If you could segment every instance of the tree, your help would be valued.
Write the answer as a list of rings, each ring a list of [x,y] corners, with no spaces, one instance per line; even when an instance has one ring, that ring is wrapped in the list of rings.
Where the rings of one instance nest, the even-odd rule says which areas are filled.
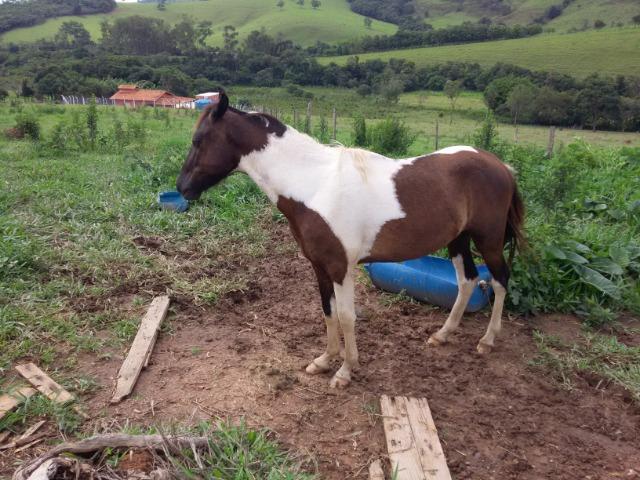
[[[232,52],[236,51],[238,44],[238,33],[235,27],[231,25],[225,25],[223,29],[223,34],[224,50],[228,52]]]
[[[444,92],[449,100],[451,105],[450,118],[450,125],[452,122],[453,113],[458,98],[461,92],[462,84],[462,80],[447,80],[444,87]]]
[[[537,121],[545,125],[569,125],[572,121],[571,111],[573,100],[571,94],[564,92],[559,92],[548,86],[543,86],[538,91],[533,107]]]
[[[582,124],[589,126],[594,130],[599,126],[610,126],[614,125],[619,121],[620,111],[620,98],[615,88],[615,85],[605,79],[595,74],[586,79],[584,88],[577,93],[576,100],[576,109]]]
[[[321,5],[321,1],[319,0],[311,0],[311,5],[313,9],[316,9],[320,7]]]
[[[57,45],[63,48],[80,48],[91,44],[91,38],[89,33],[82,24],[76,21],[67,21],[63,22],[54,38]]]
[[[166,9],[166,0],[158,0],[157,5],[157,9],[161,11],[165,11]]]
[[[284,1],[285,0],[278,0],[278,3],[277,1],[276,5],[281,11],[283,9],[285,4]]]
[[[296,3],[301,6],[304,6],[305,0],[296,0]]]
[[[21,85],[20,92],[20,96],[25,97],[32,97],[34,93],[34,91],[29,84],[28,85],[27,79],[23,79]]]
[[[532,84],[524,83],[516,85],[509,94],[507,100],[506,104],[510,111],[513,123],[517,126],[519,120],[522,122],[528,122],[532,119],[534,111],[533,108],[536,96],[536,89]]]
[[[212,33],[212,21],[201,21],[196,25],[195,30],[195,34],[196,44],[202,48],[206,47],[206,40]]]
[[[510,111],[513,123],[515,127],[515,139],[518,140],[518,121],[529,123],[533,117],[533,107],[536,96],[536,88],[532,85],[523,83],[515,86],[508,96],[506,104]]]
[[[371,29],[372,27],[372,19],[369,17],[365,17],[364,20],[364,24],[367,29]]]
[[[632,22],[636,25],[640,25],[640,14],[639,14],[632,17]]]

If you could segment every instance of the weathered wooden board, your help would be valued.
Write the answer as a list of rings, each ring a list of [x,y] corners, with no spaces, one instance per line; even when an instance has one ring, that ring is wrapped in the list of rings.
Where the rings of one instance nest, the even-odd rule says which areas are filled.
[[[397,472],[397,480],[451,480],[451,476],[447,466],[446,461],[426,399],[382,396],[380,401],[388,453],[391,461],[391,472]]]
[[[32,395],[36,393],[36,390],[30,387],[22,387],[11,394],[5,394],[0,396],[0,419],[4,417],[4,415],[21,403],[27,398],[31,397]]]
[[[67,403],[75,400],[75,397],[54,381],[45,373],[32,363],[21,365],[15,367],[17,371],[39,391],[49,398],[49,399],[58,403]]]
[[[382,467],[380,459],[373,461],[369,466],[369,480],[385,480],[385,476]]]
[[[159,296],[154,299],[141,323],[130,350],[121,367],[117,378],[116,387],[110,403],[118,403],[129,395],[133,390],[142,369],[148,362],[149,357],[156,340],[159,328],[167,313],[170,301],[169,296]]]

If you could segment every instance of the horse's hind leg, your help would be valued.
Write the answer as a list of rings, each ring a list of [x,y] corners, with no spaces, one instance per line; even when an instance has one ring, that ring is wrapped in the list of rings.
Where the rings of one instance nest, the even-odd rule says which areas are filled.
[[[468,234],[462,233],[448,245],[449,254],[452,259],[455,268],[458,287],[458,293],[453,307],[445,323],[440,330],[431,336],[427,343],[430,345],[438,345],[447,341],[449,334],[457,328],[478,280],[478,272],[474,264],[470,248],[470,239]]]
[[[482,255],[492,275],[491,283],[495,296],[489,324],[486,333],[480,340],[477,347],[478,353],[485,354],[490,352],[494,346],[495,337],[499,334],[501,327],[501,320],[509,277],[509,269],[503,255],[503,240],[502,238],[489,242],[473,238],[475,243]]]
[[[333,358],[338,355],[340,346],[338,323],[339,323],[333,284],[328,274],[319,265],[313,264],[314,270],[316,274],[321,297],[323,311],[325,316],[325,321],[327,333],[327,346],[325,352],[321,355],[313,360],[306,368],[306,372],[310,374],[315,374],[325,372],[331,369],[330,363]]]

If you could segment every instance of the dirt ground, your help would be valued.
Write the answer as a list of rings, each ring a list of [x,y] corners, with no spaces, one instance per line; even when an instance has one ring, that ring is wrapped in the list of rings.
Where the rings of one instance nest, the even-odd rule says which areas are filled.
[[[237,420],[244,417],[249,425],[272,429],[283,444],[315,459],[320,478],[336,480],[367,477],[368,464],[385,453],[385,441],[376,399],[382,394],[427,397],[454,479],[588,479],[639,478],[640,466],[640,409],[625,391],[594,378],[577,378],[570,392],[543,370],[530,365],[537,352],[532,337],[534,328],[568,338],[578,336],[579,323],[571,317],[552,316],[530,319],[506,319],[496,349],[488,356],[479,356],[474,349],[488,322],[487,313],[468,315],[448,345],[427,349],[425,341],[443,322],[448,312],[427,305],[383,302],[380,293],[360,281],[357,302],[360,315],[356,327],[361,366],[348,390],[338,391],[328,389],[330,375],[308,376],[303,368],[325,348],[325,332],[315,280],[309,264],[290,249],[275,248],[279,242],[293,241],[284,227],[274,235],[274,256],[260,260],[248,260],[236,268],[247,269],[253,279],[247,291],[230,293],[213,308],[201,309],[176,298],[169,321],[172,328],[159,337],[149,368],[143,372],[132,397],[115,406],[109,405],[110,391],[125,351],[118,351],[108,360],[86,355],[78,364],[81,373],[100,379],[103,387],[85,401],[93,419],[88,430],[99,430],[117,424],[187,423],[219,416]],[[637,342],[639,338],[626,338],[624,343]]]

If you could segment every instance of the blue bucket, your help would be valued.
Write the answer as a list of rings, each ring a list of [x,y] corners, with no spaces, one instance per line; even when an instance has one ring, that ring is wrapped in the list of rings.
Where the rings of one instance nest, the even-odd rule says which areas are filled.
[[[365,264],[365,268],[369,274],[374,285],[383,290],[394,293],[404,292],[415,299],[451,309],[455,301],[458,291],[455,269],[450,260],[432,256],[425,256],[417,259],[397,263],[393,262],[378,262]],[[489,286],[485,291],[478,285],[474,290],[466,309],[467,312],[475,312],[485,307],[488,303],[492,290]],[[479,278],[488,283],[492,277],[486,265],[478,265]]]
[[[189,202],[177,191],[167,191],[165,192],[161,192],[158,196],[158,202],[160,206],[164,209],[171,210],[178,212],[183,212],[187,210],[189,206]]]

